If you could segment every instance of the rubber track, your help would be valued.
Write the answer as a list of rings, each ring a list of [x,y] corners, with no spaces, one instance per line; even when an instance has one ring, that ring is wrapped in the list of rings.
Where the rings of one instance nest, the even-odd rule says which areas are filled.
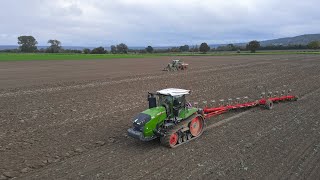
[[[177,144],[173,147],[171,147],[169,143],[170,137],[171,136],[167,136],[161,137],[165,139],[161,140],[161,144],[167,147],[171,148],[175,148],[186,143],[195,139],[201,136],[206,128],[205,120],[204,119],[201,115],[197,114],[198,115],[193,115],[187,119],[185,120],[184,120],[172,128],[168,130],[166,134],[172,135],[171,134],[178,131],[184,127],[188,126],[189,123],[197,116],[201,117],[203,122],[203,129],[201,133],[197,136],[190,139],[184,142]]]

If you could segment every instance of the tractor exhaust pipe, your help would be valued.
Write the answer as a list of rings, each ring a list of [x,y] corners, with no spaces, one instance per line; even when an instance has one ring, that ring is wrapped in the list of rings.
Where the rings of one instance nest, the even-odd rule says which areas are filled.
[[[153,97],[155,96],[151,93],[148,93],[148,99],[149,105],[149,109],[152,108],[157,107],[156,97]]]

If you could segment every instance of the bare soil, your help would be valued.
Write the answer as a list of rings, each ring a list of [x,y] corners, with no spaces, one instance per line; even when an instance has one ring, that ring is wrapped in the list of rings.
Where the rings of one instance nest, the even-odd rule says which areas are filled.
[[[144,59],[87,60],[79,61],[54,61],[0,62],[0,179],[7,179],[17,177],[24,179],[230,179],[316,179],[320,177],[320,104],[320,56],[314,55],[265,55],[261,56],[197,57],[178,57],[191,65],[188,71],[172,73],[161,71],[172,58],[167,57]],[[131,125],[132,116],[147,108],[146,93],[169,87],[184,88],[193,90],[188,100],[198,102],[248,96],[252,100],[257,99],[261,91],[255,87],[260,84],[272,91],[292,88],[301,97],[299,101],[276,104],[271,111],[260,108],[254,108],[247,111],[241,111],[208,119],[206,132],[198,139],[175,149],[163,148],[158,141],[143,142],[127,137],[126,131]]]

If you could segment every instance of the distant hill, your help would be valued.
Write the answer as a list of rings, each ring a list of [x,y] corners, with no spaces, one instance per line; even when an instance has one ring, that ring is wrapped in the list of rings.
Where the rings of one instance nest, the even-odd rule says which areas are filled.
[[[305,34],[307,35],[302,35],[294,37],[281,38],[277,39],[262,41],[260,42],[261,46],[274,45],[287,45],[291,44],[292,45],[297,44],[306,45],[312,41],[320,41],[320,34]]]
[[[0,50],[14,49],[18,48],[18,46],[12,45],[0,45]]]
[[[320,41],[320,34],[308,34],[304,35],[301,35],[299,36],[282,38],[269,40],[260,41],[261,46],[278,45],[283,45],[285,46],[290,44],[291,45],[306,45],[312,41]],[[225,46],[228,44],[212,44],[208,45],[212,48],[215,48],[219,46]],[[245,42],[243,43],[234,43],[234,45],[241,46],[247,46],[245,45],[249,42]]]

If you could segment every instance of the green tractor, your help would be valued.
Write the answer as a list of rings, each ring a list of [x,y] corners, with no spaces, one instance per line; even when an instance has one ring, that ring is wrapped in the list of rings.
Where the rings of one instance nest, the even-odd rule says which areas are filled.
[[[179,89],[173,88],[169,88],[158,91],[155,93],[148,93],[149,109],[146,110],[138,114],[133,120],[133,128],[128,129],[128,135],[143,141],[149,141],[160,137],[161,144],[165,146],[173,148],[185,143],[198,137],[203,133],[204,128],[205,124],[204,119],[204,115],[202,109],[195,108],[191,106],[191,104],[186,102],[185,96],[189,94],[190,90]]]

